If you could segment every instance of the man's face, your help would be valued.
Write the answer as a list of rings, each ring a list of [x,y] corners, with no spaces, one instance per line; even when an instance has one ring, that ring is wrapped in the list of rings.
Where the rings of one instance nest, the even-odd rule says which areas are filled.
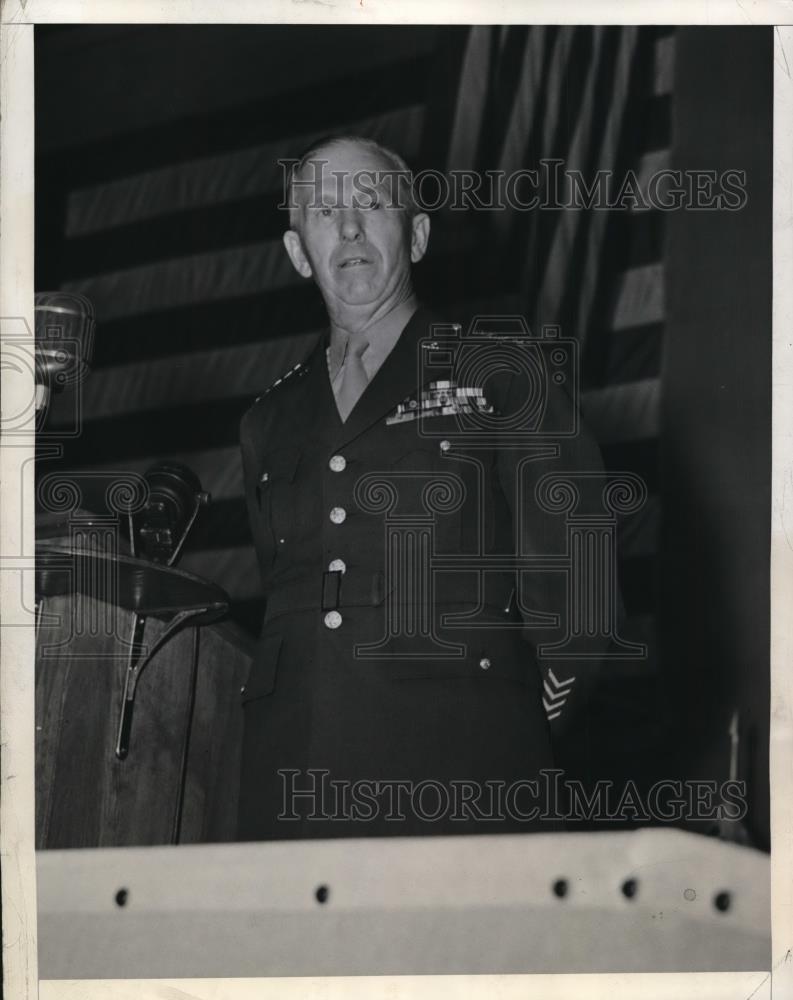
[[[423,213],[410,219],[405,208],[397,207],[399,188],[394,179],[383,178],[383,172],[394,169],[377,152],[355,143],[345,143],[328,147],[318,152],[316,161],[307,164],[300,179],[310,184],[295,187],[295,198],[300,206],[300,228],[286,232],[284,242],[294,266],[305,277],[313,276],[322,294],[331,317],[347,313],[382,315],[411,294],[411,262],[423,257],[428,236],[429,220]]]

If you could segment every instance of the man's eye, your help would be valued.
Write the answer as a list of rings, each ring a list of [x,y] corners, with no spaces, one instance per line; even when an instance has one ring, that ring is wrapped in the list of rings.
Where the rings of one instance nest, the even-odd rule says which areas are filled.
[[[333,209],[324,205],[320,210],[319,214],[324,217],[329,217],[332,215]]]

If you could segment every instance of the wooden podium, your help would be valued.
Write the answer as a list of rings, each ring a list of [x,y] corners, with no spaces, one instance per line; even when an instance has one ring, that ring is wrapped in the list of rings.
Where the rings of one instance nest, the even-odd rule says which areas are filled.
[[[98,541],[96,525],[86,525],[87,537],[51,538],[37,544],[36,735],[36,848],[76,848],[230,841],[235,837],[241,728],[240,688],[245,682],[250,664],[250,641],[231,625],[216,623],[228,610],[228,598],[219,587],[179,570],[118,553]]]

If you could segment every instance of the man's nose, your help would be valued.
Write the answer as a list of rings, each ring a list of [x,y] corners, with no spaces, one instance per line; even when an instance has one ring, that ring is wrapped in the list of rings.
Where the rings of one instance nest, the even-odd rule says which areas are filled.
[[[350,241],[359,240],[363,238],[364,232],[363,222],[359,208],[352,207],[344,209],[340,214],[340,234],[342,239]]]

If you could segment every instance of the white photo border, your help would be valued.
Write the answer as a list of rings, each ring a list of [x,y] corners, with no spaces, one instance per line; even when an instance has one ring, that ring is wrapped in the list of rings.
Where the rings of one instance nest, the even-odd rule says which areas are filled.
[[[771,572],[771,669],[772,969],[765,972],[568,975],[339,977],[316,978],[38,981],[36,947],[36,883],[34,837],[34,624],[0,629],[0,848],[2,863],[3,953],[5,995],[14,1000],[83,1000],[151,997],[165,1000],[292,997],[354,1000],[378,996],[452,998],[589,998],[663,1000],[691,995],[706,1000],[793,998],[793,629],[793,281],[793,26],[793,8],[785,0],[741,3],[728,0],[634,0],[630,2],[591,0],[502,0],[495,8],[484,0],[344,0],[326,3],[277,0],[101,0],[0,0],[0,317],[23,318],[33,330],[34,116],[33,85],[33,25],[37,23],[396,23],[711,24],[776,25],[774,48],[774,141],[773,454]],[[32,511],[20,510],[20,477],[33,480],[32,446],[0,448],[0,547],[6,566],[0,576],[0,621],[16,623],[34,603],[32,564],[34,533]],[[10,412],[32,386],[2,370],[2,412]]]

